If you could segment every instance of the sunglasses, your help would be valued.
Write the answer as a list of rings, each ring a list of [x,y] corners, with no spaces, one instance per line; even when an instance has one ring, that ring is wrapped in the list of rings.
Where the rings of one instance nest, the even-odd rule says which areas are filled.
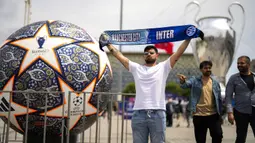
[[[152,55],[156,53],[155,52],[144,52],[144,55],[150,55],[148,54]]]

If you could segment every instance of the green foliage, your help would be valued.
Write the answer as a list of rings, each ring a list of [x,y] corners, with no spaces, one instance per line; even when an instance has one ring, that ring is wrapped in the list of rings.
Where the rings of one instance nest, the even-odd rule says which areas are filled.
[[[135,87],[135,83],[133,82],[131,82],[127,84],[123,90],[122,93],[136,93]]]
[[[182,89],[178,83],[172,82],[168,82],[170,83],[167,83],[165,90],[165,92],[167,92],[179,95],[180,96],[189,96],[190,94],[190,89]],[[136,93],[135,87],[135,83],[133,82],[131,82],[127,84],[123,90],[122,93]]]
[[[174,82],[170,82],[168,83],[167,84],[165,90],[166,92],[176,94],[180,96],[189,96],[190,94],[190,89],[182,89],[179,84],[178,84]]]

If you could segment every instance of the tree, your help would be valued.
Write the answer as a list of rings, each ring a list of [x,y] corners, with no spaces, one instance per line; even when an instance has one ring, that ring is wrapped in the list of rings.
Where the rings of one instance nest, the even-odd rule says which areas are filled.
[[[167,92],[179,95],[180,96],[189,96],[190,94],[190,89],[182,89],[179,84],[178,84],[174,82],[170,82],[168,83],[167,84],[165,90]]]
[[[128,83],[122,91],[122,93],[134,93],[135,94],[136,93],[135,84],[134,82],[129,82],[131,83]],[[132,95],[132,97],[133,97],[133,96]]]
[[[178,84],[174,82],[171,82],[167,83],[165,90],[165,92],[167,92],[179,95],[180,96],[189,96],[190,94],[190,89],[182,89],[179,84]],[[133,82],[131,82],[127,84],[123,90],[122,93],[136,93],[135,87],[135,83]]]

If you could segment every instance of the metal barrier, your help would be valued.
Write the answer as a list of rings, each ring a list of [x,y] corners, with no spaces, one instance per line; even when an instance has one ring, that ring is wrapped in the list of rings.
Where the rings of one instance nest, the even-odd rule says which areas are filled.
[[[85,103],[87,94],[96,94],[99,96],[108,96],[107,107],[108,105],[107,112],[107,118],[102,118],[102,112],[99,113],[99,110],[97,110],[96,115],[96,120],[94,124],[89,128],[83,132],[79,134],[79,137],[77,143],[125,143],[129,142],[133,139],[128,137],[128,131],[131,135],[131,121],[127,119],[126,115],[125,106],[125,101],[127,97],[134,96],[134,94],[124,93],[96,92],[89,92],[69,91],[68,96],[68,100],[67,107],[68,109],[67,118],[64,117],[65,113],[65,104],[63,99],[62,106],[62,121],[61,130],[62,134],[61,139],[61,143],[69,143],[70,137],[70,132],[69,130],[71,113],[70,112],[71,98],[71,94],[74,93],[82,94],[84,99],[83,110],[83,115],[85,115],[86,109]],[[5,94],[9,94],[9,98],[8,117],[7,115],[8,120],[6,122],[0,121],[0,128],[2,128],[0,131],[0,143],[14,143],[18,142],[23,143],[27,143],[28,141],[29,113],[28,115],[29,109],[29,99],[32,94],[41,94],[45,95],[45,105],[44,112],[47,113],[47,108],[48,96],[53,94],[58,95],[62,95],[62,98],[65,99],[65,94],[67,93],[61,92],[42,92],[14,91],[0,91],[0,95]],[[27,103],[25,127],[24,135],[17,132],[10,128],[10,119],[12,107],[12,95],[15,93],[23,93],[26,97]],[[48,143],[46,142],[47,120],[47,114],[44,114],[43,137],[43,143]],[[112,111],[113,103],[122,103],[122,108],[121,115],[120,115],[117,107],[117,113],[112,114],[113,110]],[[101,108],[100,107],[100,98],[97,98],[97,109]],[[82,123],[86,123],[85,118],[84,117]],[[67,126],[65,126],[65,120],[67,120]],[[112,124],[113,120],[116,123]],[[107,131],[104,129],[107,128]],[[101,133],[103,130],[103,134]]]

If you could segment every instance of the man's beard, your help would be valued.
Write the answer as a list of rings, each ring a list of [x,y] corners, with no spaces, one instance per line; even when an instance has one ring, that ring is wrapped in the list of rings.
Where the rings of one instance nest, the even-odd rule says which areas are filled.
[[[147,59],[145,60],[146,64],[154,64],[156,61],[156,59]]]
[[[239,72],[244,73],[248,72],[248,68],[244,67],[238,67]]]
[[[203,75],[209,77],[211,74],[211,72],[207,72],[203,73]]]

